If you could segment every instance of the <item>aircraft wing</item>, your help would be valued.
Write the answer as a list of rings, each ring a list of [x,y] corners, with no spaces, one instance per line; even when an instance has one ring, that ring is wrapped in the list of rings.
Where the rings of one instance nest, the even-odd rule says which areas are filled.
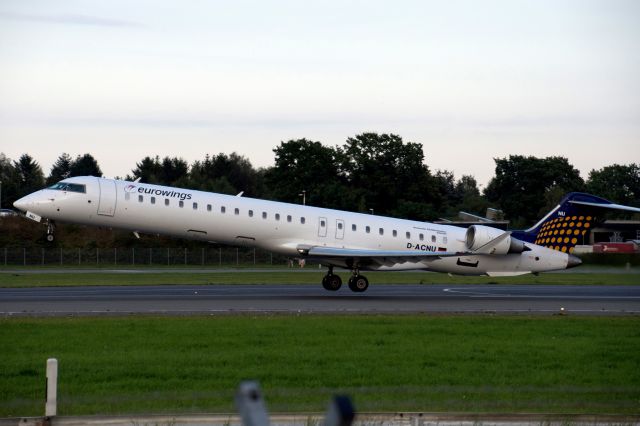
[[[376,264],[389,266],[404,263],[420,263],[424,261],[433,260],[445,257],[459,256],[467,254],[462,252],[439,252],[423,251],[401,250],[383,250],[361,249],[355,249],[328,247],[321,247],[315,246],[304,250],[304,253],[313,258],[330,260],[333,259],[357,261],[360,265],[373,263]]]

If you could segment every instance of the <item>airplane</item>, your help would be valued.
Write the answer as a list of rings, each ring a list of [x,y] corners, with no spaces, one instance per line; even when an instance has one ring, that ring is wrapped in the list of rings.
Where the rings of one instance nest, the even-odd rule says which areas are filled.
[[[353,292],[364,292],[369,286],[368,279],[360,271],[424,270],[464,275],[512,276],[573,268],[583,262],[572,253],[576,244],[581,243],[603,209],[613,209],[640,213],[640,208],[619,205],[589,194],[571,192],[532,228],[522,231],[507,231],[483,225],[473,225],[467,228],[358,213],[244,197],[241,193],[235,196],[144,183],[87,176],[69,178],[17,200],[13,205],[29,218],[47,224],[47,241],[53,241],[56,221],[129,230],[139,237],[139,233],[159,234],[214,243],[256,247],[293,257],[300,257],[329,267],[321,282],[325,290],[336,291],[342,286],[342,280],[333,267],[341,267],[352,271],[347,285]]]

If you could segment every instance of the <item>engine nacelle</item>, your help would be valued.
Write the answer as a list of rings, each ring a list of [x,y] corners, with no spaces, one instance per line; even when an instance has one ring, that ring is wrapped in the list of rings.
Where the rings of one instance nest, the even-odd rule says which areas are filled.
[[[467,230],[465,237],[465,241],[467,248],[471,251],[475,251],[504,234],[505,231],[495,228],[479,225],[472,225]],[[508,235],[505,238],[498,242],[495,246],[491,247],[487,254],[496,254],[519,253],[528,250],[528,249],[523,242]]]

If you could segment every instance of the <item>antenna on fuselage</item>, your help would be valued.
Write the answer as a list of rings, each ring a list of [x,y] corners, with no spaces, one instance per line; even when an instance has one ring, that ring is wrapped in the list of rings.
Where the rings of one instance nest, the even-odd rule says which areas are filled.
[[[243,191],[239,192],[236,196],[237,197],[242,197],[244,192],[245,191]]]

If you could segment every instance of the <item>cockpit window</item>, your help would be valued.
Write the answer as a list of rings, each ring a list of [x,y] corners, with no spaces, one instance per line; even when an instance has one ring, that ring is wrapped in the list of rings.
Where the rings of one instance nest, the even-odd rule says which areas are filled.
[[[59,190],[71,192],[86,193],[86,185],[66,182],[59,182],[49,187],[48,189]]]

